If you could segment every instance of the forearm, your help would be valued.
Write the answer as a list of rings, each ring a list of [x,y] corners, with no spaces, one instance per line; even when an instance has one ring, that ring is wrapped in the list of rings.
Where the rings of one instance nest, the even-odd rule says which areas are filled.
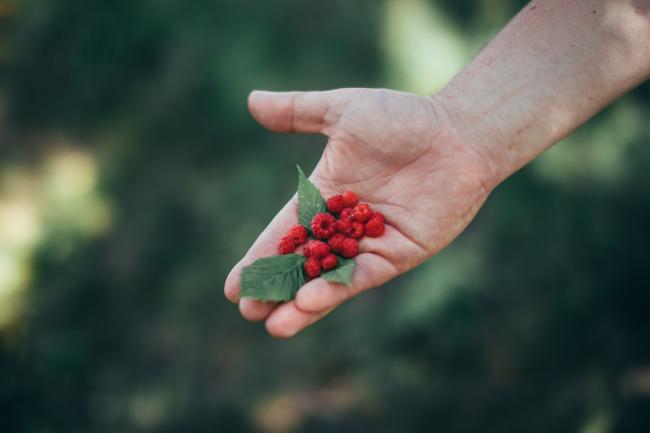
[[[484,152],[493,165],[495,181],[501,181],[580,125],[611,101],[650,76],[650,0],[535,0],[514,18],[488,46],[443,89],[436,95],[448,109],[458,134]]]

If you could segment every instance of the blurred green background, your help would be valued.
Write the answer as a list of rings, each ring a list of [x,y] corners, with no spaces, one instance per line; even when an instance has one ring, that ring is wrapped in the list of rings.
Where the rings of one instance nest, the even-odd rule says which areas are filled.
[[[312,169],[324,145],[323,137],[272,135],[254,123],[244,104],[250,89],[326,89],[346,86],[387,87],[427,94],[441,87],[525,3],[518,0],[332,0],[325,2],[228,0],[0,0],[0,432],[260,432],[264,433],[337,432],[569,432],[592,433],[647,432],[650,427],[650,122],[650,86],[640,86],[497,189],[470,228],[453,246],[414,271],[347,304],[291,341],[272,340],[260,325],[245,322],[221,294],[225,275],[296,187],[295,162]]]

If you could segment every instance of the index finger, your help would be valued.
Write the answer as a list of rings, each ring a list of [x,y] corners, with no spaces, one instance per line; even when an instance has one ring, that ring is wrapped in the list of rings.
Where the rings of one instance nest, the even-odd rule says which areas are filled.
[[[278,243],[283,236],[285,236],[290,227],[298,223],[297,208],[297,197],[295,194],[278,213],[259,236],[241,260],[233,267],[226,280],[224,288],[225,295],[231,302],[235,303],[239,302],[240,296],[240,282],[242,269],[251,264],[256,260],[263,257],[273,256],[278,254]],[[254,304],[275,305],[270,303],[263,303],[257,300]]]

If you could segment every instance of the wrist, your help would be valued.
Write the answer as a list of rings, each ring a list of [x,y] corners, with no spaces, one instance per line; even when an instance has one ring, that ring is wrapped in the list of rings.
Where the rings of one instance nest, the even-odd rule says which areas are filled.
[[[567,2],[562,0],[534,1],[505,27],[493,41],[447,85],[432,97],[448,111],[452,126],[463,140],[486,156],[500,182],[579,126],[614,99],[650,76],[650,49],[647,42],[650,31],[650,21],[639,3],[634,1],[608,2],[604,0]]]
[[[489,116],[487,111],[471,109],[478,106],[474,102],[465,98],[461,95],[450,92],[449,85],[430,97],[438,112],[443,113],[442,129],[446,132],[447,138],[477,156],[484,168],[487,185],[492,189],[509,176],[515,170],[513,161],[505,152],[511,145],[506,141],[509,135],[505,132],[506,128],[504,124]]]

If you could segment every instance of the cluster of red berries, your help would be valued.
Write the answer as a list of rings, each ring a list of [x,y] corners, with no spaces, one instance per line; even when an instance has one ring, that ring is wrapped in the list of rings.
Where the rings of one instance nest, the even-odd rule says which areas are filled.
[[[327,200],[327,207],[328,213],[322,212],[315,215],[311,222],[312,233],[317,240],[308,241],[308,231],[303,225],[296,225],[292,227],[287,235],[280,240],[279,247],[280,254],[291,254],[300,246],[306,243],[303,249],[303,254],[307,259],[304,266],[305,272],[310,279],[320,276],[321,272],[336,268],[338,264],[338,254],[346,258],[353,258],[359,254],[358,240],[364,236],[377,237],[383,235],[385,228],[384,216],[378,212],[373,212],[367,203],[359,203],[359,197],[353,192],[347,192],[343,194],[334,196]]]

